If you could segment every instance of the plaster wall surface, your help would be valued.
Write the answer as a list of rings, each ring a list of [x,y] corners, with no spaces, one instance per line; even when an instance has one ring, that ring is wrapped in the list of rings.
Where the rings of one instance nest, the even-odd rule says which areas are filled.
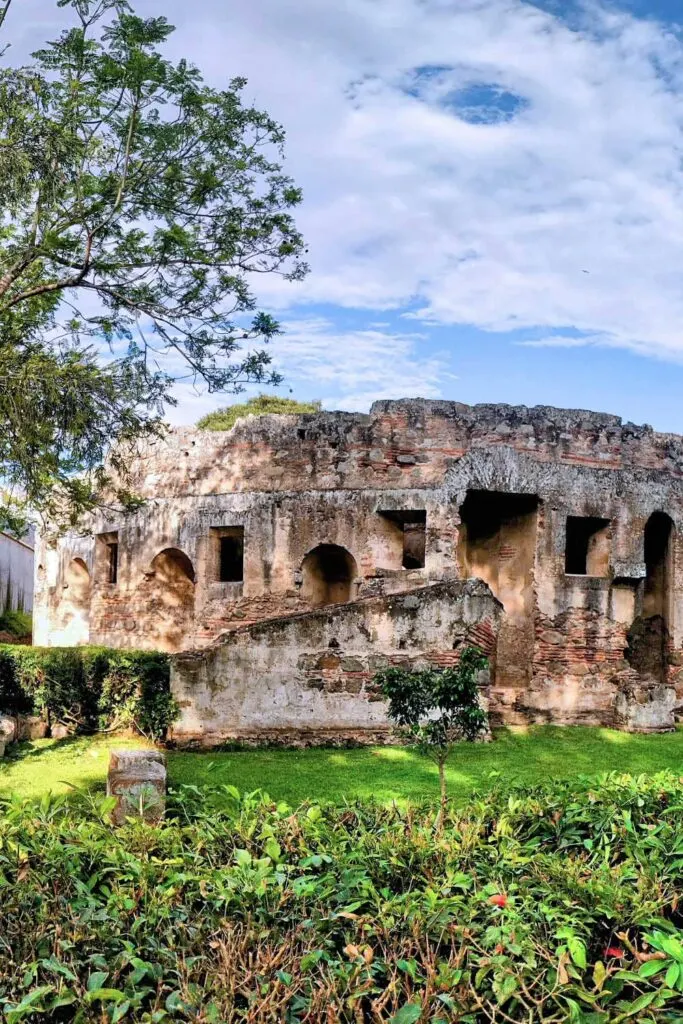
[[[172,690],[181,707],[181,719],[173,726],[172,741],[205,745],[232,738],[257,741],[272,740],[289,743],[334,742],[364,739],[381,742],[391,735],[384,704],[372,680],[376,672],[387,666],[423,667],[453,665],[463,645],[476,644],[493,658],[501,607],[481,580],[436,584],[404,594],[367,598],[310,612],[266,621],[229,632],[207,650],[176,655],[172,663]],[[487,699],[490,675],[483,672],[480,682],[483,699]]]
[[[4,533],[0,532],[0,612],[6,608],[12,610],[19,609],[28,612],[32,610],[33,600],[34,553],[32,536],[19,539]]]
[[[642,730],[670,728],[683,705],[683,438],[588,411],[406,400],[376,402],[369,415],[338,413],[246,418],[224,433],[180,429],[142,450],[131,463],[131,486],[147,500],[133,516],[98,515],[91,524],[92,535],[40,540],[36,571],[37,643],[93,642],[118,646],[213,651],[217,638],[267,621],[293,617],[313,629],[320,602],[343,599],[350,604],[403,592],[425,592],[434,584],[480,576],[503,604],[491,698],[493,721],[607,724]],[[238,570],[221,579],[221,537],[227,533],[241,538],[244,553]],[[118,553],[115,580],[111,574],[112,537]],[[323,554],[333,549],[347,553],[326,564]],[[266,671],[252,686],[265,686]]]

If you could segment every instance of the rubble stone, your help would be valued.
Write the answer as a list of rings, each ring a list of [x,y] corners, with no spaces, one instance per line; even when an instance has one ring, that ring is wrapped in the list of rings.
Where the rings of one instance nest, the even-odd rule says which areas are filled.
[[[16,740],[17,734],[17,720],[9,715],[0,715],[0,739],[6,744],[11,744]]]
[[[21,741],[46,738],[48,734],[48,722],[39,716],[19,716],[17,719],[17,730],[16,737],[18,741]]]

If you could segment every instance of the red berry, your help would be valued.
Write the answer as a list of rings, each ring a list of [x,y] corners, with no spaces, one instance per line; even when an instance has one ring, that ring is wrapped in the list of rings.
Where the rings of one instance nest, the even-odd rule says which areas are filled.
[[[488,901],[490,904],[496,906],[500,908],[505,908],[507,904],[507,895],[503,894],[495,894],[490,897]]]

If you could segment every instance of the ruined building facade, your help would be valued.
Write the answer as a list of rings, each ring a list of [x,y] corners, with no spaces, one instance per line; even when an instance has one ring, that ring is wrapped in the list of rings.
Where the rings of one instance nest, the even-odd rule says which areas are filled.
[[[133,488],[148,500],[135,515],[99,518],[92,535],[42,541],[36,557],[36,644],[93,644],[174,650],[173,687],[183,710],[176,738],[211,742],[230,737],[380,738],[387,730],[384,707],[373,687],[373,675],[383,664],[451,664],[464,643],[476,643],[491,656],[488,695],[493,722],[593,723],[643,730],[670,728],[683,697],[683,546],[683,439],[601,414],[578,411],[412,400],[376,402],[369,415],[340,413],[249,417],[227,432],[179,430],[146,449],[132,466]]]

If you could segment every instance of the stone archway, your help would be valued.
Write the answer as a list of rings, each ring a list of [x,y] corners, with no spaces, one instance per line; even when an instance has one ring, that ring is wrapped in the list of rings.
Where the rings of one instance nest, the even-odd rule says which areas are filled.
[[[193,624],[195,593],[195,572],[191,561],[185,553],[175,548],[165,548],[155,556],[146,575],[148,587],[148,607],[147,611],[149,627],[146,632],[150,645],[156,649],[171,652],[181,650],[187,643],[187,638]]]
[[[91,578],[87,565],[83,559],[76,557],[69,562],[64,575],[64,587],[62,599],[62,642],[68,646],[77,646],[87,644],[89,640],[89,630],[91,587]]]
[[[354,558],[346,548],[333,544],[320,544],[305,555],[302,565],[302,596],[312,607],[349,602],[354,596],[354,581],[358,573],[357,564]]]

